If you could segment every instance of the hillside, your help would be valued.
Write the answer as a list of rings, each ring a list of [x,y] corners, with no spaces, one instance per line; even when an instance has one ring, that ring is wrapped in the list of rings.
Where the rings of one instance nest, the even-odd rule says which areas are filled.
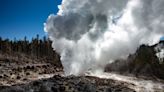
[[[108,64],[105,69],[105,72],[115,72],[123,74],[133,74],[137,77],[145,76],[149,78],[158,79],[158,78],[160,79],[164,79],[164,62],[162,57],[157,57],[160,52],[160,50],[164,48],[164,41],[161,41],[161,42],[153,46],[149,46],[143,45],[139,47],[135,54],[129,55],[130,56],[126,59],[128,60],[118,60],[112,63],[113,64]],[[159,47],[160,45],[160,49]]]
[[[70,76],[64,76],[64,74],[59,55],[51,49],[51,42],[47,39],[42,40],[42,39],[35,38],[30,42],[25,39],[21,41],[14,41],[4,40],[0,39],[0,92],[98,92],[133,92],[138,91],[136,92],[151,90],[163,91],[164,85],[163,86],[164,72],[164,65],[163,58],[158,58],[162,56],[161,51],[162,51],[164,42],[160,42],[160,43],[153,46],[147,46],[143,45],[139,47],[135,54],[129,56],[127,60],[118,60],[112,63],[107,65],[104,72],[111,72],[100,75],[100,76],[96,75],[92,75]],[[151,84],[153,86],[148,89],[147,88]],[[123,76],[127,74],[129,76]],[[115,75],[113,72],[117,73]],[[142,86],[145,85],[145,87]]]
[[[43,58],[37,59],[21,53],[15,53],[15,55],[4,54],[0,53],[0,86],[11,85],[18,84],[27,83],[31,81],[36,80],[43,78],[48,78],[56,74],[63,73],[62,70],[62,68],[57,66],[53,63]]]
[[[60,58],[58,54],[56,54],[51,47],[51,42],[46,37],[40,38],[39,39],[39,35],[37,35],[36,38],[33,38],[32,41],[28,41],[26,37],[25,36],[24,40],[14,40],[4,39],[0,38],[0,84],[1,86],[19,84],[26,83],[43,78],[47,78],[51,77],[56,74],[61,73],[63,73],[63,71],[61,63],[59,58]]]
[[[51,46],[51,42],[47,39],[42,40],[38,38],[34,38],[31,42],[27,41],[26,40],[26,39],[20,41],[14,40],[16,41],[4,40],[0,39],[0,92],[31,92],[32,89],[35,92],[93,92],[100,91],[98,92],[109,91],[124,91],[129,92],[133,91],[132,89],[127,87],[129,85],[133,85],[132,84],[120,82],[118,81],[106,79],[101,79],[96,77],[86,76],[66,76],[68,77],[63,76],[63,69],[61,63],[59,59],[60,58],[58,54],[52,50]]]

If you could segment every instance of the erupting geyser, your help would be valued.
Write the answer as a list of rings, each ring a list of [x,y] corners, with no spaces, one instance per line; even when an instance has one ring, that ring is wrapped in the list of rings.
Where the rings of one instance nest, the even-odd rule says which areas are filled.
[[[65,74],[68,75],[72,74],[77,75],[82,74],[89,70],[93,72],[98,71],[102,71],[105,65],[118,59],[125,59],[129,54],[133,54],[140,45],[145,44],[152,45],[158,42],[164,34],[164,0],[63,0],[61,5],[59,5],[59,10],[57,15],[50,15],[45,25],[45,31],[48,32],[49,37],[53,42],[52,46],[61,56],[61,60],[64,68]]]

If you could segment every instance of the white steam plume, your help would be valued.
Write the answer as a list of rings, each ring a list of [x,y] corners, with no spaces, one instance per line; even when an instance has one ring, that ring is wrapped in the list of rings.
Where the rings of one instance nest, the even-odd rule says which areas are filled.
[[[52,46],[61,56],[61,60],[64,67],[65,74],[68,75],[72,74],[77,75],[82,74],[89,70],[93,70],[95,71],[99,70],[103,70],[104,66],[109,63],[117,59],[122,59],[126,58],[129,54],[135,53],[136,49],[142,44],[146,44],[151,45],[157,43],[164,34],[164,0],[63,0],[61,5],[59,7],[59,11],[57,15],[50,15],[45,25],[45,31],[48,32],[49,37],[53,42]]]

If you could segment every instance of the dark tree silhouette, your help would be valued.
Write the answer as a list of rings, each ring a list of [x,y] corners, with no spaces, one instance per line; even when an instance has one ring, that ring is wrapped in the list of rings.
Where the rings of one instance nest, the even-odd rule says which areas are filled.
[[[3,40],[0,36],[0,53],[5,53],[10,54],[21,53],[26,54],[32,57],[37,58],[45,58],[47,60],[51,61],[59,66],[61,66],[60,60],[60,56],[54,51],[53,50],[51,46],[51,41],[45,36],[41,39],[40,40],[39,35],[36,35],[36,38],[32,38],[32,40],[31,41],[27,40],[27,39],[26,35],[23,40],[17,40],[15,37],[14,40],[4,39]]]

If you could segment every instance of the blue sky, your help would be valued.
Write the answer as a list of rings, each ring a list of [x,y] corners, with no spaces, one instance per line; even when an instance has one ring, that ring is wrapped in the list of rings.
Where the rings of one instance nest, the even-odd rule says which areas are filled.
[[[0,0],[0,37],[4,38],[14,39],[15,37],[18,39],[23,39],[25,35],[29,39],[30,39],[38,34],[40,35],[40,37],[44,36],[46,35],[43,29],[43,24],[46,20],[50,13],[51,14],[56,14],[58,10],[57,5],[59,5],[61,2],[61,0]],[[163,39],[164,41],[164,38]]]
[[[58,10],[57,5],[59,5],[61,2],[61,0],[0,0],[0,35],[3,39],[4,38],[14,39],[15,36],[17,39],[23,39],[26,35],[28,39],[32,39],[31,38],[36,36],[36,34],[39,34],[40,36],[41,37],[45,35],[43,28],[43,24],[46,20],[50,13],[51,14],[56,14]]]

